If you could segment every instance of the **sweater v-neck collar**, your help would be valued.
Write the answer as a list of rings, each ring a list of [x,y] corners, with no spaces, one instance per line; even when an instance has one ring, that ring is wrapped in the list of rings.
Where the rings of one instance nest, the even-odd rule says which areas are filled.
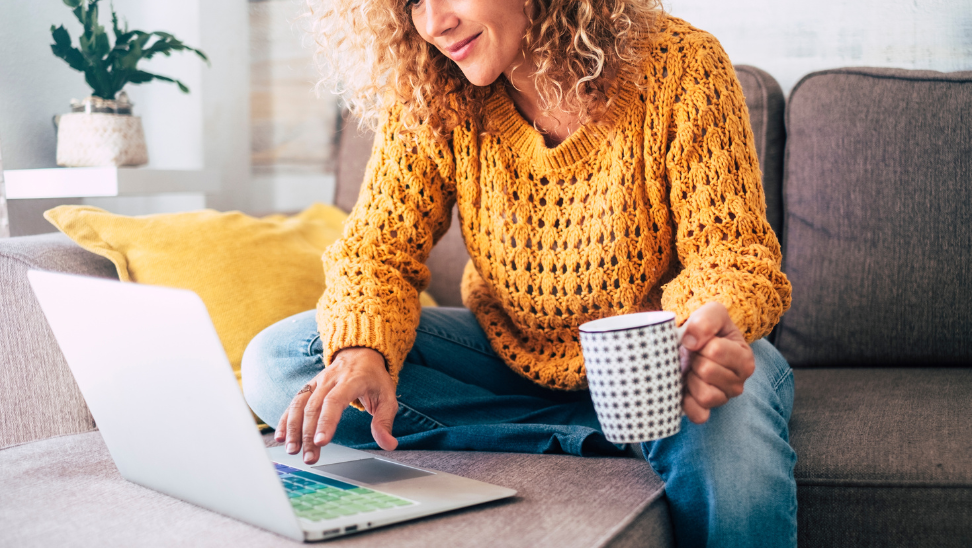
[[[620,70],[611,87],[610,93],[616,93],[614,101],[606,113],[607,123],[588,122],[569,135],[565,140],[553,147],[546,146],[544,135],[521,115],[504,85],[494,85],[495,91],[488,97],[483,109],[487,126],[492,129],[518,153],[539,167],[554,170],[568,167],[586,158],[593,152],[600,149],[603,142],[611,133],[637,92],[633,82],[638,67],[626,64]]]

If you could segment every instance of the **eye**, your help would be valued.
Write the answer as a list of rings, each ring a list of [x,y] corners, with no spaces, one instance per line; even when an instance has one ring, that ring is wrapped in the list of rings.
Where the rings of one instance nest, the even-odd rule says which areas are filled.
[[[422,1],[423,0],[405,0],[405,7],[407,8],[414,9],[421,5]]]

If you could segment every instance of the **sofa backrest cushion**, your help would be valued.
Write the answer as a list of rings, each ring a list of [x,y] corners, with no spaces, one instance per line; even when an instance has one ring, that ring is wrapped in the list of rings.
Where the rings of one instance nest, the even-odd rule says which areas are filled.
[[[779,237],[782,224],[782,159],[785,137],[783,126],[784,98],[778,83],[766,72],[754,67],[740,65],[735,67],[744,92],[754,133],[757,154],[763,174],[763,181],[767,204],[767,216],[773,229]],[[337,161],[335,205],[348,212],[356,202],[373,145],[374,133],[358,128],[357,122],[344,116]],[[461,306],[460,285],[463,270],[469,258],[460,233],[457,208],[453,214],[452,226],[434,248],[427,262],[432,274],[428,291],[440,306]]]
[[[896,69],[850,68],[812,73],[801,80],[791,93],[786,111],[787,137],[784,184],[784,269],[793,286],[792,307],[782,318],[775,344],[793,366],[936,366],[972,363],[972,107],[972,72],[948,73]]]
[[[735,70],[743,90],[753,132],[757,154],[762,174],[762,179],[767,209],[767,218],[778,238],[782,238],[783,211],[782,198],[783,160],[786,136],[784,120],[785,101],[783,93],[777,81],[768,73],[756,67],[745,65],[735,65]]]

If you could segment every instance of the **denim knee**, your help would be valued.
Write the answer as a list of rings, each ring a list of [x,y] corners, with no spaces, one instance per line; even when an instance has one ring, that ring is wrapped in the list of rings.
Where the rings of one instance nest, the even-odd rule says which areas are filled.
[[[795,546],[796,516],[796,488],[793,476],[796,455],[788,442],[788,424],[793,400],[793,379],[789,365],[770,343],[762,340],[752,344],[757,369],[746,383],[742,395],[711,411],[710,420],[698,426],[683,418],[680,432],[671,437],[644,444],[642,449],[653,467],[664,478],[678,538],[691,546],[720,545],[746,546],[749,541],[758,545]]]
[[[298,389],[323,368],[321,348],[315,320],[315,312],[311,310],[285,319],[267,328],[256,336],[246,348],[241,362],[242,385],[245,399],[256,415],[267,424],[274,428]]]

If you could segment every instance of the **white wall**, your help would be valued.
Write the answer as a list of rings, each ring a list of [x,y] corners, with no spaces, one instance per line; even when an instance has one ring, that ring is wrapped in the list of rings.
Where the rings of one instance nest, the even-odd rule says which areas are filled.
[[[0,100],[0,139],[2,143],[5,169],[54,167],[55,135],[51,120],[54,115],[67,112],[70,98],[83,98],[88,92],[82,74],[72,70],[50,52],[50,25],[64,23],[74,36],[78,35],[79,24],[67,24],[73,17],[68,8],[60,1],[8,1],[0,2]]]
[[[812,71],[845,66],[874,66],[945,71],[972,70],[972,0],[742,0],[728,1],[706,0],[665,0],[669,12],[714,35],[719,39],[734,63],[754,65],[772,74],[779,82],[786,94],[802,76]]]
[[[209,206],[225,209],[266,210],[250,187],[249,140],[249,56],[247,0],[114,0],[116,10],[135,28],[148,31],[165,30],[208,53],[213,65],[209,68],[193,54],[177,53],[170,58],[159,57],[145,64],[144,69],[183,80],[192,90],[187,96],[171,84],[158,82],[126,88],[145,127],[151,167],[167,169],[214,169],[220,172],[222,190],[206,199]],[[73,70],[50,52],[50,26],[64,24],[76,42],[81,29],[70,10],[59,0],[1,0],[0,7],[0,137],[6,169],[54,167],[56,142],[51,117],[68,111],[70,98],[83,98],[90,93],[82,74]],[[102,23],[110,26],[109,1],[101,1]],[[159,201],[160,210],[171,209],[171,198]],[[16,204],[28,209],[30,204]]]
[[[313,61],[313,51],[309,44],[310,40],[297,20],[307,7],[299,0],[249,0],[250,21],[251,103],[253,185],[263,188],[273,211],[299,211],[316,202],[332,203],[335,187],[334,166],[339,110],[339,97],[326,93],[316,97],[313,87],[319,76]]]

